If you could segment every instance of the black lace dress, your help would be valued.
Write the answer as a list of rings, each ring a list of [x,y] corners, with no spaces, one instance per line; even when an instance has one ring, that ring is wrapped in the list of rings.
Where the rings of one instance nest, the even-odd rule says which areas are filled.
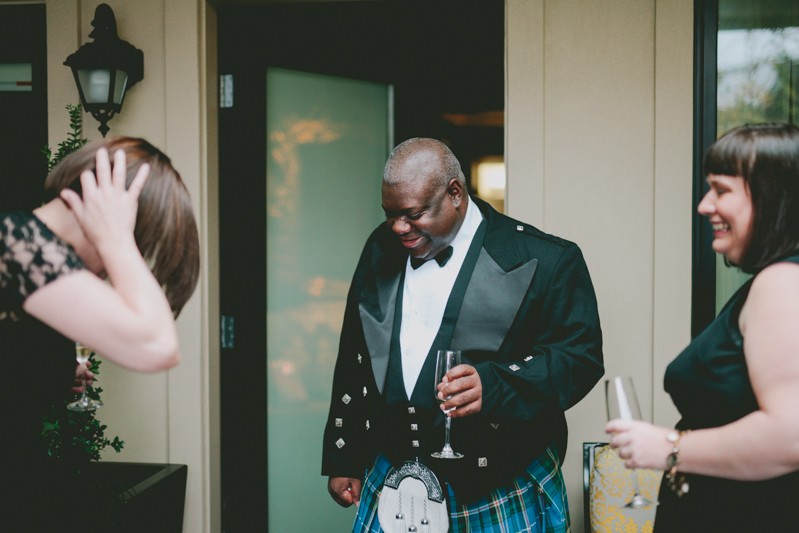
[[[70,246],[56,236],[36,217],[28,213],[0,213],[0,350],[4,372],[0,392],[0,450],[2,494],[0,498],[0,531],[67,531],[70,526],[66,517],[71,506],[83,507],[84,514],[89,508],[68,499],[69,488],[48,457],[41,435],[43,417],[51,406],[68,398],[75,371],[74,343],[23,312],[22,303],[34,291],[64,275],[84,268],[83,263]],[[80,313],[80,305],[76,304],[74,312]]]
[[[751,284],[751,279],[735,293],[716,318],[668,367],[665,376],[665,388],[672,398],[682,417],[677,427],[681,429],[698,429],[722,426],[737,420],[758,409],[757,400],[752,389],[743,350],[743,339],[739,327],[739,315],[748,295]],[[771,480],[752,482],[686,474],[690,487],[690,491],[679,499],[664,482],[661,486],[655,525],[655,532],[776,532],[799,531],[799,473],[794,473]],[[780,260],[799,263],[799,254]]]

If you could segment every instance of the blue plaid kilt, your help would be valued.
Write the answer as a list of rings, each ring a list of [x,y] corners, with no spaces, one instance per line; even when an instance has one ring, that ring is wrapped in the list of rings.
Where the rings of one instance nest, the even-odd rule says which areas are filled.
[[[450,517],[450,533],[562,533],[570,531],[566,489],[556,455],[548,448],[546,453],[534,460],[523,475],[516,478],[507,486],[493,490],[488,498],[468,505],[459,504],[455,495],[447,483],[447,501]],[[392,464],[381,454],[376,460],[371,470],[366,473],[360,501],[353,528],[353,533],[384,533],[379,524],[377,513],[378,502],[384,481]]]

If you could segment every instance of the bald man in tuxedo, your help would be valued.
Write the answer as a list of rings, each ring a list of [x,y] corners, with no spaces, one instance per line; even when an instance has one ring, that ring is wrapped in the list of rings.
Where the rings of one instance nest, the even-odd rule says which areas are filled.
[[[469,196],[459,162],[446,145],[434,139],[414,138],[397,145],[388,159],[383,176],[382,199],[386,220],[368,237],[350,287],[336,366],[329,416],[324,435],[322,474],[329,476],[328,492],[342,506],[359,504],[353,532],[382,532],[375,511],[386,476],[408,460],[421,462],[433,472],[444,489],[450,516],[450,531],[568,531],[568,506],[561,468],[568,438],[564,412],[585,396],[603,375],[602,339],[594,289],[579,246],[501,214],[480,199]],[[439,406],[433,395],[436,351],[442,349],[461,350],[464,360],[437,387],[446,401]],[[451,443],[465,457],[455,460],[433,459],[431,453],[442,448],[445,415],[453,418]]]

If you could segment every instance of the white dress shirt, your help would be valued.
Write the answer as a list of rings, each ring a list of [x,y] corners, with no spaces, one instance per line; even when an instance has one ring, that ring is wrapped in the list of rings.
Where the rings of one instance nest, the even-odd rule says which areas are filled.
[[[402,317],[400,332],[401,359],[404,384],[408,398],[410,398],[425,360],[441,324],[446,305],[458,274],[477,230],[483,218],[479,209],[469,198],[466,214],[460,229],[451,244],[453,251],[452,255],[443,267],[434,260],[429,260],[417,269],[411,267],[409,258],[406,266],[403,292]],[[447,349],[447,345],[440,348]]]

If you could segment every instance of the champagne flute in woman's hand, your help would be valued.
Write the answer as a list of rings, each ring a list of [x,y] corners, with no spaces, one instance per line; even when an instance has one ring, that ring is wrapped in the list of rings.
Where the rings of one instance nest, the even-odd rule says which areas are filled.
[[[641,420],[641,414],[638,401],[631,378],[626,376],[618,376],[610,380],[605,380],[606,403],[608,420],[618,419],[629,420]],[[628,508],[641,509],[657,504],[642,495],[639,490],[638,475],[636,470],[632,469],[631,476],[634,493],[631,500],[624,506]]]
[[[461,351],[439,350],[437,354],[436,370],[434,384],[434,394],[438,403],[442,404],[451,397],[441,397],[438,387],[447,373],[453,368],[457,366],[461,363]],[[451,420],[448,410],[445,414],[445,441],[444,446],[441,451],[432,453],[432,456],[436,458],[451,459],[462,458],[463,455],[454,451],[450,445],[450,436]]]
[[[92,411],[102,406],[103,405],[101,401],[93,399],[88,396],[85,375],[83,373],[81,379],[82,381],[83,391],[80,397],[75,401],[67,405],[67,409],[74,411]],[[89,348],[77,342],[75,346],[76,354],[76,359],[79,364],[86,364],[88,361],[93,351]]]

